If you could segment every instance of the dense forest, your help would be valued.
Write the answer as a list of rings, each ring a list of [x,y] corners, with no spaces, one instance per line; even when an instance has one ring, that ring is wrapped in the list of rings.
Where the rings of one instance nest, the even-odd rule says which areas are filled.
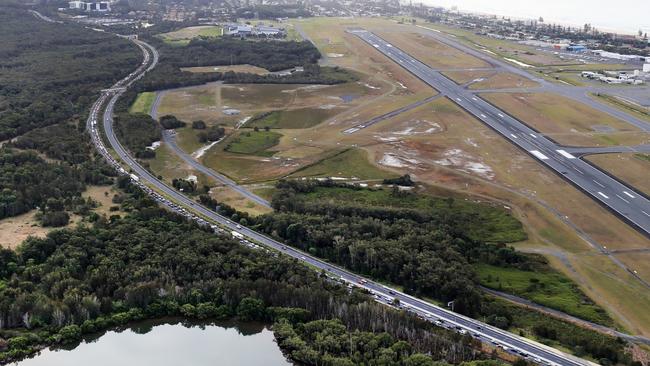
[[[418,295],[433,297],[442,301],[455,301],[457,311],[470,315],[477,315],[481,306],[481,297],[476,285],[475,275],[469,263],[475,260],[481,260],[490,263],[525,266],[528,259],[501,243],[488,244],[483,241],[490,236],[482,231],[477,235],[478,227],[487,228],[495,219],[481,213],[477,207],[470,207],[460,203],[441,201],[442,205],[420,208],[416,206],[399,208],[380,204],[367,205],[352,201],[320,199],[315,195],[333,183],[286,181],[278,184],[279,191],[273,196],[272,205],[277,211],[256,220],[257,228],[313,254],[344,266],[357,272],[404,286],[405,291]],[[497,219],[505,223],[502,228],[512,231],[519,239],[525,237],[518,222],[513,218],[504,214]],[[330,186],[332,190],[347,191],[362,197],[367,190]],[[402,196],[407,203],[411,194],[397,191],[392,193],[398,201]]]
[[[357,76],[349,71],[336,67],[320,67],[317,63],[321,53],[314,45],[306,41],[301,42],[268,40],[258,42],[233,38],[224,38],[194,39],[187,45],[182,47],[169,45],[154,36],[147,39],[160,51],[160,64],[138,83],[134,92],[151,91],[197,85],[217,81],[228,83],[305,84],[335,84],[357,80]],[[229,72],[194,73],[180,70],[180,67],[230,65],[235,64],[250,64],[272,71],[284,70],[302,66],[304,70],[286,75],[272,74],[263,75]]]
[[[87,169],[87,166],[72,166],[65,164],[48,163],[34,152],[17,151],[3,147],[0,151],[0,219],[22,214],[38,207],[44,215],[44,219],[51,218],[55,215],[62,218],[62,214],[54,214],[52,213],[67,210],[73,210],[75,206],[79,204],[80,195],[85,189],[85,184],[110,184],[111,180],[106,176],[107,172],[99,170]]]
[[[468,314],[503,329],[519,329],[521,335],[529,334],[550,344],[558,344],[573,349],[581,356],[593,356],[602,364],[634,364],[625,350],[625,343],[614,338],[519,307],[483,294],[478,287],[478,280],[472,265],[483,263],[527,271],[550,270],[542,258],[519,253],[504,243],[525,239],[520,223],[501,208],[455,200],[451,198],[434,198],[401,191],[396,188],[392,190],[375,190],[344,185],[331,181],[280,181],[272,201],[275,213],[256,217],[240,212],[205,195],[199,196],[198,200],[208,207],[214,207],[219,213],[286,242],[307,252],[379,280],[395,283],[411,294],[432,297],[441,301],[454,301],[456,311]],[[393,182],[411,184],[409,177],[401,177]]]
[[[0,7],[0,34],[2,38],[0,45],[0,126],[0,140],[5,140],[38,128],[67,122],[77,115],[83,115],[97,95],[99,90],[111,85],[132,70],[140,61],[141,56],[136,48],[128,41],[106,33],[92,31],[81,26],[54,24],[41,21],[23,10],[4,7]]]
[[[127,74],[139,64],[141,56],[136,48],[127,41],[105,33],[95,32],[76,25],[47,23],[18,8],[0,7],[0,99],[0,140],[11,139],[0,152],[0,188],[2,195],[0,206],[0,218],[14,216],[39,207],[38,217],[44,226],[63,226],[69,221],[68,212],[87,213],[90,206],[80,196],[87,184],[102,185],[111,184],[114,171],[95,155],[93,147],[84,131],[87,111],[101,89],[110,85]]]
[[[243,320],[286,321],[307,321],[336,318],[351,331],[387,333],[396,340],[405,341],[413,352],[429,353],[431,359],[456,363],[481,357],[472,340],[443,330],[406,313],[393,310],[372,302],[369,297],[321,277],[318,273],[292,259],[247,248],[228,238],[216,235],[178,216],[160,208],[127,180],[121,180],[122,187],[131,194],[122,202],[123,209],[131,209],[133,213],[123,218],[98,218],[93,225],[52,232],[44,239],[30,238],[15,251],[0,250],[0,340],[0,357],[5,360],[21,357],[46,344],[75,342],[84,334],[143,318],[176,315],[199,318],[221,318],[235,316]]]
[[[146,114],[138,114],[120,113],[114,116],[114,128],[117,136],[121,143],[128,147],[134,154],[137,158],[151,158],[155,157],[155,151],[147,149],[153,142],[160,141],[162,131],[160,125],[152,118]]]

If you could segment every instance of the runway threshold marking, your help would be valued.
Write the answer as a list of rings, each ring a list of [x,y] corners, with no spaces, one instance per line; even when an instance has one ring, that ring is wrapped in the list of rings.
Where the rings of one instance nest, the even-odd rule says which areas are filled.
[[[515,139],[519,138],[515,135],[513,134],[509,134]]]
[[[623,191],[624,194],[631,198],[635,198],[635,196],[626,191]]]
[[[534,155],[536,157],[542,160],[546,160],[549,159],[548,157],[539,151],[537,150],[533,150],[529,152]]]
[[[564,150],[556,150],[559,154],[569,159],[576,159],[574,158],[576,157],[569,153]]]
[[[601,196],[605,198],[605,199],[609,199],[609,197],[603,193],[599,191],[597,193]]]

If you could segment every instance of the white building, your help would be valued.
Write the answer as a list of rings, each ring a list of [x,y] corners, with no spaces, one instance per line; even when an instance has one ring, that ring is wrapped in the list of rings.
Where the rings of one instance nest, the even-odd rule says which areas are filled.
[[[650,73],[650,63],[647,63],[643,65],[643,72],[646,73]]]
[[[77,0],[69,2],[69,8],[72,9],[87,11],[91,11],[106,12],[111,11],[110,7],[110,3],[108,1],[92,2],[86,2]]]

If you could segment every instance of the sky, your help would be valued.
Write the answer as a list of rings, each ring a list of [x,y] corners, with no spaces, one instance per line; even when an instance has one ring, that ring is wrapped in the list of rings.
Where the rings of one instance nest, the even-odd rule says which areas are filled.
[[[421,1],[427,5],[449,7],[456,6],[463,11],[470,11],[523,18],[532,18],[536,19],[542,16],[546,22],[555,22],[570,25],[577,25],[581,26],[586,23],[590,23],[597,28],[606,31],[615,31],[623,33],[635,33],[640,29],[650,34],[650,0],[515,0],[414,0],[413,4]]]

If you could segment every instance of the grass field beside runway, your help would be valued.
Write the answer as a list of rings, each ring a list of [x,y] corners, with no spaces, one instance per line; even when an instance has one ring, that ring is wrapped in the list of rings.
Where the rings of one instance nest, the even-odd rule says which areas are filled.
[[[552,138],[560,144],[572,146],[597,146],[632,145],[650,142],[650,134],[644,133],[634,126],[590,107],[586,105],[558,95],[547,93],[490,93],[481,95],[483,98],[517,118],[538,131]]]
[[[473,48],[480,50],[486,49],[493,53],[485,52],[489,56],[500,56],[514,59],[527,64],[535,66],[554,65],[560,65],[567,64],[568,62],[549,52],[538,51],[533,47],[506,40],[502,40],[486,36],[478,35],[471,31],[448,26],[440,24],[434,24],[425,21],[418,23],[426,27],[435,29],[455,36],[455,39]]]
[[[453,48],[435,40],[412,29],[402,28],[399,32],[392,30],[390,31],[381,29],[381,27],[371,27],[369,30],[373,31],[380,37],[434,69],[459,68],[476,68],[489,67],[490,65],[482,60]]]
[[[650,154],[634,153],[625,153],[623,154],[599,154],[587,156],[585,159],[590,162],[629,185],[635,188],[646,195],[650,195]]]
[[[498,73],[495,75],[489,77],[482,81],[470,85],[468,89],[492,89],[515,88],[534,88],[539,86],[538,83],[522,76],[511,73]]]

